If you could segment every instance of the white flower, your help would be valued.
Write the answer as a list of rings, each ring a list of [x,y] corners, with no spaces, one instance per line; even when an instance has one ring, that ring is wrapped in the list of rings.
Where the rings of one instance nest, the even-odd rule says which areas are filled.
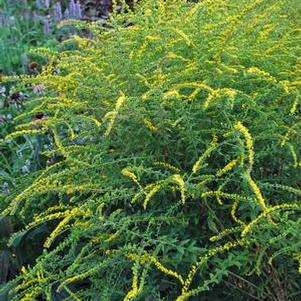
[[[0,94],[4,94],[6,91],[6,87],[5,86],[1,86],[0,89]]]
[[[29,169],[27,165],[24,165],[22,168],[22,172],[25,173],[29,173]]]

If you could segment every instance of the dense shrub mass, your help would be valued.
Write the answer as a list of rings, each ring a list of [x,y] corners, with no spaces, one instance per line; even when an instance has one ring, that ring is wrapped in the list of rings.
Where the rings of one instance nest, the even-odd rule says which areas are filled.
[[[92,38],[73,36],[56,51],[41,49],[39,53],[47,57],[49,64],[36,77],[4,78],[5,82],[20,81],[17,88],[28,92],[29,98],[24,104],[24,112],[15,119],[15,131],[6,135],[1,142],[4,157],[10,155],[11,145],[28,139],[39,140],[38,168],[12,179],[8,177],[9,191],[1,194],[2,216],[13,215],[23,229],[10,237],[9,246],[21,258],[20,252],[26,254],[20,273],[1,290],[3,298],[14,300],[219,300],[259,300],[296,301],[301,299],[300,169],[301,165],[300,112],[300,2],[296,0],[205,0],[195,4],[178,1],[143,0],[133,13],[114,14],[108,23],[74,23],[89,32]],[[39,93],[30,93],[31,88],[39,86]]]

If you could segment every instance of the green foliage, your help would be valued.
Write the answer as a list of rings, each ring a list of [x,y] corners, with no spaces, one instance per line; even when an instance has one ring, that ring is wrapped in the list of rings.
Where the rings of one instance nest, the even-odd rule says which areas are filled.
[[[47,14],[35,6],[37,1],[30,1],[0,0],[0,74],[18,74],[27,72],[30,59],[28,56],[28,52],[31,47],[38,47],[47,45],[51,47],[57,43],[55,36],[52,32],[46,33],[43,28],[46,18],[39,14]]]
[[[20,88],[26,90],[43,83],[45,90],[42,96],[32,94],[25,104],[25,111],[15,119],[15,131],[6,135],[2,141],[2,145],[33,136],[48,140],[49,148],[39,153],[42,169],[16,178],[9,194],[2,194],[2,215],[14,215],[25,225],[24,229],[11,235],[9,247],[13,249],[30,237],[42,240],[43,250],[34,263],[24,263],[20,274],[4,288],[12,293],[12,300],[164,300],[300,300],[300,264],[301,259],[300,210],[300,157],[300,30],[298,26],[300,2],[290,0],[252,0],[203,1],[197,4],[188,4],[181,1],[145,1],[135,8],[135,13],[114,15],[105,27],[102,20],[93,24],[75,23],[80,27],[87,27],[93,38],[72,37],[66,43],[71,46],[56,52],[41,48],[38,53],[47,57],[49,65],[36,77],[4,78],[6,82],[19,80]],[[35,120],[31,118],[41,111],[46,118]]]

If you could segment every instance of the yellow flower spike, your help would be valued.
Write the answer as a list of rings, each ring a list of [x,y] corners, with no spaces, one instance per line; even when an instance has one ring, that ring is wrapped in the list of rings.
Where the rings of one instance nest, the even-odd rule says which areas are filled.
[[[71,283],[87,278],[91,275],[95,274],[96,273],[100,270],[103,269],[103,263],[99,263],[101,264],[97,264],[95,267],[91,268],[88,270],[79,274],[77,274],[65,280],[58,286],[57,291],[60,292],[63,288]],[[116,251],[114,250],[110,250],[107,255],[111,255],[111,251],[113,253]]]
[[[70,221],[70,220],[79,215],[84,215],[84,212],[83,212],[77,208],[76,208],[72,210],[68,210],[64,213],[65,217],[57,226],[51,233],[46,240],[43,246],[45,247],[43,248],[49,248],[59,233],[64,229],[69,227],[68,224]]]
[[[98,127],[102,126],[101,125],[101,122],[100,122],[95,118],[92,116],[86,116],[87,119],[91,121]]]
[[[245,225],[244,229],[241,234],[241,237],[245,237],[252,229],[256,224],[257,224],[263,219],[267,217],[272,213],[279,210],[301,210],[301,205],[295,203],[291,204],[283,203],[285,204],[278,205],[268,208],[263,212],[256,218],[249,223],[250,224]]]
[[[195,163],[192,168],[192,172],[195,173],[201,168],[201,165],[206,158],[210,156],[211,152],[217,147],[217,136],[213,136],[212,140],[209,146],[205,152],[201,155]]]
[[[159,181],[158,181],[154,183],[149,184],[145,187],[143,188],[135,195],[134,196],[131,201],[132,205],[133,204],[144,194],[145,196],[147,195],[146,191],[149,191],[157,185],[164,185],[162,184],[166,181],[165,180],[161,180]]]
[[[142,120],[144,124],[146,127],[147,128],[151,131],[153,132],[157,132],[158,130],[158,128],[157,127],[153,125],[153,123],[146,119],[144,119]]]
[[[245,225],[245,223],[240,220],[236,217],[236,213],[239,203],[238,199],[237,201],[236,199],[235,201],[232,205],[231,210],[231,216],[235,222],[241,225]]]
[[[124,227],[122,227],[119,229],[108,238],[104,241],[107,243],[109,243],[115,240],[120,234],[124,229]]]
[[[249,185],[253,191],[259,204],[260,204],[263,210],[265,210],[267,209],[266,202],[259,188],[255,182],[251,177],[249,173],[247,171],[246,176],[246,178]]]
[[[177,172],[175,173],[180,173],[180,169],[168,163],[157,161],[159,162],[156,162],[152,163],[156,166],[161,166],[171,170],[172,171]]]
[[[57,148],[64,157],[67,157],[67,153],[65,151],[63,144],[62,144],[57,131],[56,129],[53,129],[53,136],[55,144]]]
[[[26,135],[37,135],[45,133],[47,130],[47,128],[41,128],[41,129],[34,130],[36,129],[28,130],[23,130],[14,132],[5,136],[4,140],[10,139],[21,136]]]
[[[298,92],[297,94],[290,110],[290,114],[292,115],[295,114],[299,104],[300,100],[300,95]]]
[[[184,281],[182,276],[176,272],[172,270],[167,268],[154,256],[147,253],[144,253],[140,258],[141,263],[145,263],[149,262],[153,263],[158,270],[165,274],[175,278],[178,279],[181,284],[184,285]],[[127,254],[127,257],[134,261],[135,259],[136,261],[138,256],[137,254],[129,253],[131,254]]]
[[[231,171],[236,165],[239,159],[235,159],[231,161],[225,166],[216,173],[216,176],[219,177],[228,172],[229,171]]]
[[[208,108],[212,101],[212,100],[216,98],[225,96],[233,100],[237,94],[237,91],[233,89],[224,88],[222,89],[214,90],[214,91],[210,93],[203,105],[203,108],[206,109]]]
[[[176,174],[171,177],[172,181],[174,181],[179,187],[179,188],[181,195],[181,200],[184,205],[185,202],[185,193],[186,189],[185,187],[185,183],[183,179],[179,174]]]
[[[256,67],[252,67],[248,69],[247,69],[246,73],[249,75],[255,75],[263,78],[272,82],[277,82],[277,81],[271,74]]]
[[[17,125],[15,128],[18,130],[26,130],[26,128],[29,128],[35,126],[41,126],[45,125],[45,120],[41,119],[39,119],[23,124]]]
[[[301,125],[301,122],[299,122],[295,123],[292,127],[288,128],[288,131],[287,132],[282,139],[281,146],[284,146],[287,141],[289,140],[290,136],[293,132],[295,134],[297,133],[295,129],[296,128]]]
[[[133,267],[132,268],[133,278],[132,283],[132,287],[130,291],[127,294],[123,300],[124,301],[129,301],[133,299],[138,296],[139,292],[138,279],[138,275],[139,263],[139,259],[137,260],[136,258],[136,261]]]
[[[216,198],[217,202],[219,205],[223,205],[224,204],[219,195],[217,195]]]
[[[193,46],[195,47],[194,43],[192,42],[188,36],[189,35],[187,35],[181,30],[177,28],[167,28],[170,30],[174,32],[178,35],[186,42],[188,46]]]
[[[183,56],[178,55],[173,52],[168,52],[166,56],[165,55],[164,59],[177,60],[178,60],[191,63],[191,60],[188,59],[183,57]]]
[[[126,99],[126,98],[122,91],[121,94],[117,101],[115,105],[115,109],[114,110],[107,113],[104,118],[109,120],[109,123],[107,128],[104,134],[103,133],[103,137],[107,137],[110,133],[112,129],[119,110],[123,104]]]
[[[163,98],[163,100],[166,100],[174,98],[179,99],[181,98],[181,96],[179,92],[177,92],[179,91],[174,89],[169,91],[168,91],[164,93]]]
[[[176,272],[169,269],[163,266],[163,265],[156,257],[152,256],[151,255],[148,259],[155,265],[158,270],[165,274],[173,277],[179,280],[182,285],[184,284],[184,281],[181,275],[180,275]]]
[[[136,175],[128,169],[126,168],[124,168],[121,172],[122,175],[129,178],[130,179],[141,189],[142,189],[142,187],[139,182]]]
[[[142,190],[140,191],[134,195],[134,196],[131,200],[131,204],[133,204],[145,193],[144,190]]]
[[[295,258],[298,262],[298,271],[301,275],[301,254],[297,254],[299,255],[295,256]]]
[[[21,273],[26,274],[27,274],[27,271],[25,267],[23,265],[21,268]]]
[[[148,192],[144,200],[143,205],[143,207],[145,210],[148,203],[154,194],[155,195],[162,187],[163,186],[159,184],[155,186],[149,191],[151,192]]]
[[[237,194],[226,193],[221,191],[217,191],[219,190],[215,191],[208,191],[201,194],[201,197],[204,198],[204,197],[217,196],[232,200],[236,200],[248,202],[253,200],[254,199],[250,198]]]
[[[247,149],[248,149],[249,170],[249,172],[251,172],[254,162],[254,152],[253,145],[254,145],[252,137],[249,132],[249,131],[241,122],[237,122],[234,126],[235,129],[242,133],[245,139]]]
[[[121,94],[117,101],[115,106],[115,110],[118,111],[121,107],[126,99],[126,97],[122,91]]]
[[[227,228],[218,234],[209,238],[210,241],[213,242],[217,241],[221,239],[225,236],[230,234],[235,233],[242,229],[242,226],[237,226],[235,227]]]
[[[217,253],[221,253],[225,251],[229,251],[231,249],[236,247],[245,245],[247,242],[243,237],[242,239],[228,242],[221,246],[216,247],[208,251],[204,256],[200,256],[196,263],[192,266],[190,271],[184,283],[184,285],[182,289],[182,294],[176,299],[179,300],[185,300],[189,297],[193,295],[195,290],[189,291],[189,287],[191,284],[195,274],[198,269],[211,257],[217,254]]]

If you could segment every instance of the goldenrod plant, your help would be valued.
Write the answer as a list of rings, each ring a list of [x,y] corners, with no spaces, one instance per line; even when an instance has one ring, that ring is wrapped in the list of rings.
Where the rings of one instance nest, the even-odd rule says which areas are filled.
[[[202,0],[197,3],[175,0],[145,0],[136,3],[131,11],[123,0],[122,13],[117,12],[117,0],[109,20],[91,23],[67,20],[59,26],[75,26],[90,33],[88,37],[72,36],[66,43],[73,42],[72,49],[61,48],[57,50],[39,49],[38,54],[46,57],[49,64],[36,76],[2,77],[4,82],[13,82],[28,95],[23,112],[14,119],[15,130],[2,136],[1,147],[31,137],[40,137],[48,146],[39,152],[40,168],[15,178],[1,195],[1,216],[13,215],[21,227],[9,238],[9,246],[19,258],[33,244],[36,249],[31,258],[22,261],[19,274],[0,290],[0,300],[26,301],[33,300],[149,300],[239,300],[296,301],[301,299],[301,216],[300,61],[300,0]],[[43,84],[43,94],[31,93],[32,88]],[[43,118],[32,118],[38,114],[43,114]]]

